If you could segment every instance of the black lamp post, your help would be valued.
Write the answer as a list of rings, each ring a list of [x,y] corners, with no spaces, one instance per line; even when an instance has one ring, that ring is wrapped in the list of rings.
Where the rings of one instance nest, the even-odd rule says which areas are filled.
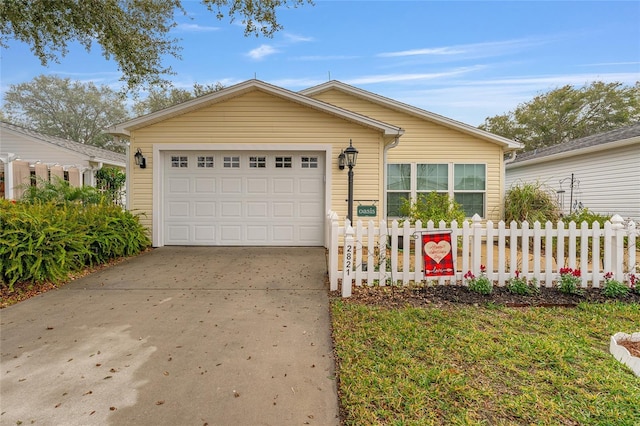
[[[348,218],[351,224],[353,223],[353,169],[356,164],[358,151],[352,146],[352,140],[350,140],[350,146],[344,150],[345,151],[339,155],[344,156],[343,165],[345,162],[348,169]],[[339,156],[339,166],[341,159]]]

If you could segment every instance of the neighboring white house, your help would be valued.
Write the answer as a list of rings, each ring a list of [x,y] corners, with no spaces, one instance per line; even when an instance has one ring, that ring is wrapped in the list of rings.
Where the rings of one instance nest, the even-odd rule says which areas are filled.
[[[105,166],[118,168],[124,170],[126,166],[126,155],[57,137],[50,136],[12,124],[0,122],[0,198],[15,199],[20,198],[24,190],[24,186],[30,184],[32,175],[49,181],[53,175],[69,181],[72,186],[80,186],[84,185],[95,186],[95,172]]]
[[[556,193],[564,214],[569,213],[574,209],[584,207],[593,212],[606,215],[617,214],[640,223],[640,123],[622,128],[574,140],[529,152],[518,154],[514,160],[506,165],[506,190],[523,182],[532,183],[538,181]]]

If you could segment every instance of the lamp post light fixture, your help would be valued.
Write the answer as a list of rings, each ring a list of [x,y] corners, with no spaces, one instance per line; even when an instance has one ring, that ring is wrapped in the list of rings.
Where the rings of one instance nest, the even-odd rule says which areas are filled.
[[[139,147],[134,155],[135,163],[135,164],[139,166],[141,168],[146,168],[146,159],[143,155]]]
[[[339,166],[340,164],[340,156],[344,156],[344,162],[348,168],[348,213],[347,217],[352,225],[353,221],[353,169],[356,164],[358,151],[352,146],[352,141],[350,138],[350,143],[349,147],[344,150],[339,157]]]

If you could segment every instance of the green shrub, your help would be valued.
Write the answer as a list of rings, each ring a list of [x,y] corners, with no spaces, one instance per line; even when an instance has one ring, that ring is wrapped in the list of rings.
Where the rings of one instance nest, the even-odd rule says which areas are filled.
[[[572,221],[576,223],[579,228],[583,221],[588,223],[590,228],[592,227],[593,223],[597,221],[600,225],[601,230],[604,223],[610,220],[611,216],[609,215],[604,215],[592,212],[587,208],[582,208],[584,209],[577,210],[568,215],[564,216],[562,219],[564,223],[568,223]]]
[[[53,181],[48,181],[39,179],[36,185],[28,185],[24,186],[25,191],[21,199],[22,202],[31,203],[42,203],[53,202],[59,205],[65,204],[71,202],[75,202],[83,204],[99,204],[105,201],[105,198],[96,188],[88,186],[76,187],[70,185],[69,182],[63,180],[58,177],[54,177]]]
[[[547,221],[554,223],[560,219],[561,213],[554,193],[550,190],[543,187],[541,183],[538,182],[534,183],[524,183],[520,185],[511,187],[506,194],[504,203],[505,207],[504,212],[505,221],[508,225],[512,220],[520,223],[527,220],[530,224],[537,221],[543,224]]]
[[[69,274],[88,266],[106,262],[116,257],[134,255],[150,245],[146,232],[135,215],[111,204],[93,204],[85,206],[74,202],[59,204],[59,200],[44,202],[10,202],[0,199],[0,274],[0,281],[11,289],[16,282],[49,282],[58,283],[68,278]]]
[[[407,217],[411,224],[415,224],[416,221],[421,220],[424,226],[429,220],[433,221],[436,227],[440,221],[445,221],[448,226],[455,219],[459,225],[465,220],[465,213],[460,204],[449,198],[448,194],[443,194],[434,191],[429,193],[420,193],[415,201],[404,199],[400,209],[401,216]]]
[[[602,289],[602,294],[607,297],[612,298],[624,297],[628,294],[630,289],[623,283],[619,281],[613,279],[613,275],[610,271],[609,273],[605,274],[605,281],[604,285]]]

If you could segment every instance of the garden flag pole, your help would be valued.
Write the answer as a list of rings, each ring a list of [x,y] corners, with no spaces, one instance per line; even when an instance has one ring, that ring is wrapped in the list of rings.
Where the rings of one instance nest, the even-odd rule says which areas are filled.
[[[432,277],[447,276],[455,275],[454,257],[452,252],[451,237],[452,231],[437,230],[433,231],[422,232],[421,236],[423,248],[424,272],[426,278]]]

